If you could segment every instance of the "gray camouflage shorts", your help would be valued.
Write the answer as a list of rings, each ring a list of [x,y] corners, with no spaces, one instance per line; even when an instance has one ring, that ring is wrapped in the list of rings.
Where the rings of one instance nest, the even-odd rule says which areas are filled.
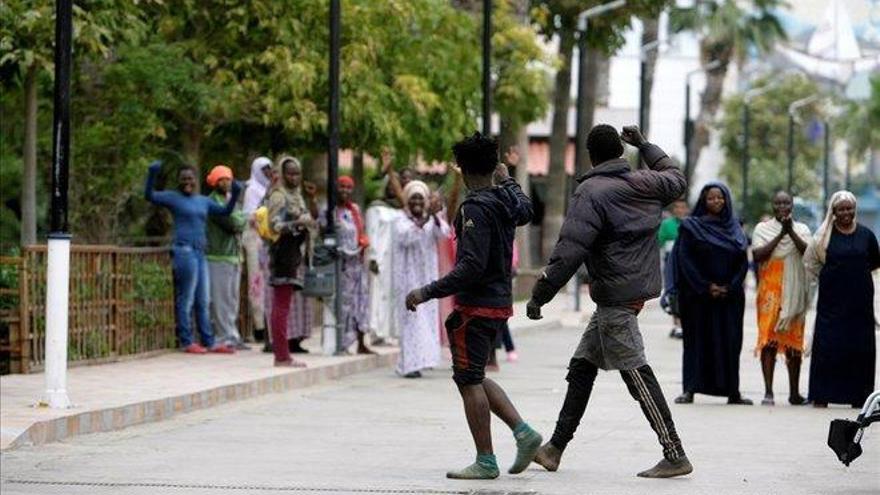
[[[642,337],[638,327],[637,310],[624,306],[598,306],[591,318],[589,323],[574,354],[574,358],[586,359],[603,370],[629,370],[638,368],[647,364]]]

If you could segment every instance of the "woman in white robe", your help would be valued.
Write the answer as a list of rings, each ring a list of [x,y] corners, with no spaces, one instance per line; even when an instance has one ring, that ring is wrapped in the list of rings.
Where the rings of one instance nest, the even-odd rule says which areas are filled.
[[[396,220],[394,232],[394,284],[396,299],[396,308],[404,308],[405,294],[438,279],[437,241],[449,235],[449,226],[439,213],[439,209],[436,204],[428,205],[430,194],[429,188],[422,181],[411,181],[404,189],[405,213]],[[400,335],[400,352],[397,368],[399,374],[408,378],[420,378],[422,370],[437,366],[440,359],[440,339],[436,330],[439,313],[438,301],[433,300],[419,307],[415,312],[401,310],[395,311]]]

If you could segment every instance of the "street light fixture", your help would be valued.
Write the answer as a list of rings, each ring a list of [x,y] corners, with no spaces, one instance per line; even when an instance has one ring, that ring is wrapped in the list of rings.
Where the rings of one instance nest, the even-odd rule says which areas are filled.
[[[684,169],[686,177],[690,180],[691,170],[692,166],[691,161],[691,141],[693,136],[694,126],[690,116],[690,105],[691,77],[699,73],[710,72],[715,70],[721,67],[722,63],[718,60],[714,60],[705,66],[689,71],[686,75],[685,100],[685,120],[684,133],[685,155],[685,165]]]
[[[586,143],[587,127],[590,123],[586,122],[586,100],[583,89],[585,82],[585,69],[584,64],[580,63],[578,69],[578,91],[576,105],[576,132],[575,155],[575,178],[586,172]],[[584,55],[587,49],[587,36],[588,24],[590,19],[625,6],[627,0],[616,0],[616,1],[599,5],[583,11],[578,17],[578,29],[579,33],[578,42],[579,58],[582,63],[585,59]]]
[[[575,178],[586,171],[586,145],[587,127],[585,107],[586,101],[583,89],[585,82],[585,68],[582,62],[578,68],[578,91],[576,105],[575,173]],[[584,11],[578,16],[578,42],[579,58],[581,62],[585,59],[584,55],[587,49],[587,32],[590,19],[625,6],[627,0],[615,0],[615,1],[595,6]],[[580,311],[580,278],[575,274],[575,310]]]
[[[818,94],[814,94],[795,101],[790,104],[788,110],[789,119],[787,147],[788,163],[788,173],[787,188],[790,194],[794,194],[794,163],[795,159],[794,144],[794,134],[797,114],[798,110],[820,99]]]

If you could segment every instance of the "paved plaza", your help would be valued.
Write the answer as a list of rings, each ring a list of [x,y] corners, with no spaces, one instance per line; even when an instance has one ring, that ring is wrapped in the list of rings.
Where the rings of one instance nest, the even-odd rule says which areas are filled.
[[[587,414],[557,473],[549,473],[535,465],[518,477],[504,474],[496,481],[468,482],[445,480],[444,471],[470,463],[474,453],[458,397],[445,364],[419,381],[397,378],[389,367],[314,386],[229,404],[115,432],[81,436],[57,443],[2,452],[2,492],[9,495],[47,493],[84,494],[341,493],[441,493],[632,494],[867,494],[880,492],[880,426],[869,429],[863,443],[865,454],[847,469],[825,444],[830,419],[855,417],[858,411],[838,406],[825,410],[788,406],[784,366],[777,370],[777,407],[726,406],[723,399],[698,396],[695,404],[670,406],[695,472],[686,478],[667,480],[639,480],[634,474],[658,461],[661,448],[616,371],[600,374]],[[549,438],[565,391],[565,367],[581,330],[570,324],[518,333],[520,363],[504,365],[495,378],[507,389],[527,421]],[[680,390],[680,341],[668,339],[668,319],[652,304],[640,318],[650,360],[670,401]],[[750,353],[755,337],[754,326],[747,328],[742,361],[743,393],[758,402],[763,392],[758,362]],[[493,423],[496,453],[504,470],[513,461],[514,448],[511,434],[497,420]],[[745,321],[755,321],[751,311]]]

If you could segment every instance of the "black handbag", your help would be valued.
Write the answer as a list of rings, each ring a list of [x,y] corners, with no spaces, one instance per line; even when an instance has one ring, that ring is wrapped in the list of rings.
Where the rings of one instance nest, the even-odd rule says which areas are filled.
[[[313,298],[325,298],[333,296],[335,292],[336,264],[336,254],[333,248],[326,246],[315,246],[313,254],[309,257],[304,276],[304,284],[302,292],[302,296]]]

